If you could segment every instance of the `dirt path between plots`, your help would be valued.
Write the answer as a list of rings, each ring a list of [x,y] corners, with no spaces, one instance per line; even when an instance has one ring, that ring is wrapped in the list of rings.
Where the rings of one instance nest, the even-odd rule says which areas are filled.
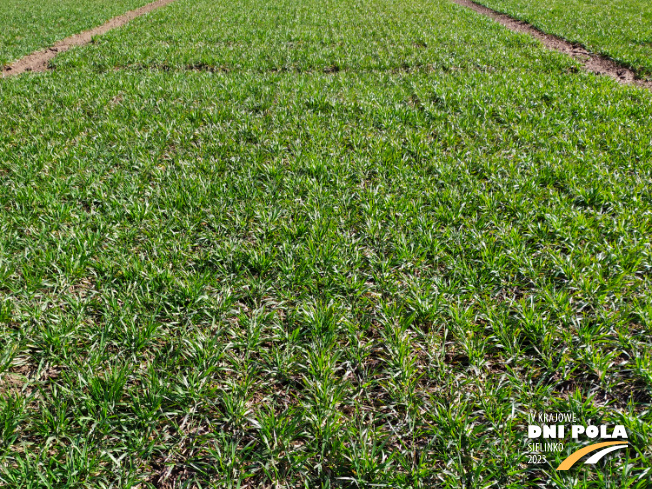
[[[602,55],[591,53],[580,45],[571,43],[557,36],[545,33],[528,23],[511,17],[469,0],[450,0],[455,3],[469,8],[496,21],[512,31],[516,32],[525,33],[541,41],[546,48],[571,56],[581,62],[585,70],[600,75],[606,75],[623,84],[631,84],[652,89],[652,82],[639,79],[634,71]],[[140,16],[174,2],[176,0],[158,0],[144,6],[111,19],[102,25],[69,37],[57,42],[49,48],[32,53],[2,68],[2,78],[21,74],[27,72],[42,72],[48,70],[50,60],[73,47],[80,46],[90,43],[94,36],[102,35],[111,30],[121,26]]]
[[[608,76],[623,84],[630,84],[652,89],[652,82],[639,79],[634,71],[602,55],[591,53],[580,45],[571,43],[557,36],[545,33],[526,22],[515,19],[505,14],[500,13],[482,5],[478,4],[471,0],[451,0],[455,3],[469,8],[494,20],[514,32],[525,33],[541,41],[546,48],[571,56],[581,62],[585,70],[596,74]]]
[[[81,46],[90,43],[94,36],[102,35],[113,29],[121,26],[140,16],[167,5],[176,0],[157,0],[142,7],[125,13],[119,16],[112,18],[102,25],[69,37],[57,42],[52,46],[46,49],[34,52],[6,66],[2,70],[2,77],[14,76],[26,72],[42,72],[48,70],[49,61],[55,57],[60,53],[64,52],[75,46]]]

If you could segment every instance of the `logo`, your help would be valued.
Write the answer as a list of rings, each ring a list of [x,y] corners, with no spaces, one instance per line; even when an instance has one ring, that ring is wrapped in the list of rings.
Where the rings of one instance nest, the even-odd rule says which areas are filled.
[[[568,457],[557,467],[556,471],[564,470],[568,470],[581,458],[597,450],[600,450],[583,463],[588,464],[595,464],[606,455],[618,449],[627,447],[629,443],[615,442],[604,442],[587,446],[575,452]]]
[[[581,441],[585,439],[598,439],[602,441],[581,448],[573,452],[557,467],[556,471],[563,471],[568,470],[584,457],[592,454],[583,464],[595,464],[607,455],[620,449],[628,447],[628,435],[623,425],[616,425],[611,428],[609,425],[580,424],[574,413],[540,413],[530,416],[528,428],[529,450],[529,463],[547,463],[546,453],[562,452],[566,447],[566,435],[570,433],[570,438],[575,441]]]

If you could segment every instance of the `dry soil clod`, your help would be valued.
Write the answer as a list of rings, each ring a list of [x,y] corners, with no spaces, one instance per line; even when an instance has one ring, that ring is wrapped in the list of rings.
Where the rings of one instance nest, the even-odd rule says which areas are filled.
[[[545,33],[526,22],[518,20],[479,4],[471,0],[452,0],[453,2],[471,9],[492,19],[512,31],[527,34],[541,41],[546,48],[571,56],[581,62],[586,70],[596,74],[608,76],[623,84],[631,84],[652,89],[652,82],[642,80],[630,69],[604,56],[590,52],[580,45],[574,44],[554,35]]]
[[[113,29],[121,26],[140,16],[167,5],[176,0],[157,0],[142,7],[125,13],[119,16],[112,18],[102,25],[56,42],[53,46],[37,51],[22,58],[6,66],[2,70],[2,77],[14,76],[26,72],[40,72],[48,70],[49,62],[60,53],[64,52],[75,46],[81,46],[90,43],[95,36],[102,35]]]

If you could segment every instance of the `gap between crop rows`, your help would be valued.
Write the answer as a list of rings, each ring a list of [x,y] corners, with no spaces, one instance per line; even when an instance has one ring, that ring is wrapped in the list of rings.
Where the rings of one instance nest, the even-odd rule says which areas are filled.
[[[3,68],[2,73],[2,77],[14,76],[27,72],[42,72],[49,70],[49,62],[59,54],[66,51],[75,46],[81,46],[90,43],[93,39],[93,37],[104,34],[111,30],[122,26],[134,19],[171,3],[176,0],[157,0],[142,7],[125,13],[119,16],[112,18],[102,25],[82,32],[59,41],[49,48],[32,53],[18,60]]]
[[[634,71],[604,56],[590,52],[581,45],[569,42],[557,36],[545,33],[530,24],[494,10],[470,0],[451,0],[457,4],[462,5],[490,18],[513,32],[525,33],[539,40],[547,48],[567,55],[581,62],[585,70],[596,74],[609,76],[622,84],[630,84],[652,89],[652,82],[641,80]]]

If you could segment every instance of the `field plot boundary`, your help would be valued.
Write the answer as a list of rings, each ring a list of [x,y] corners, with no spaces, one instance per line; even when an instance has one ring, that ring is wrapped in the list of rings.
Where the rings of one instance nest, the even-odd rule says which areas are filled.
[[[450,0],[455,3],[473,10],[492,19],[512,31],[527,34],[539,40],[547,48],[568,55],[581,62],[586,71],[599,75],[605,75],[610,77],[622,84],[629,84],[652,89],[652,82],[646,81],[639,78],[634,71],[605,56],[590,52],[582,46],[576,43],[572,43],[558,36],[546,33],[530,24],[470,0]]]
[[[59,54],[66,51],[75,46],[81,46],[90,43],[95,36],[102,35],[114,29],[122,26],[134,19],[140,16],[148,13],[165,6],[176,0],[158,0],[110,19],[102,25],[68,37],[45,49],[36,51],[10,64],[2,69],[2,77],[15,76],[27,72],[42,72],[48,70],[49,62]]]

